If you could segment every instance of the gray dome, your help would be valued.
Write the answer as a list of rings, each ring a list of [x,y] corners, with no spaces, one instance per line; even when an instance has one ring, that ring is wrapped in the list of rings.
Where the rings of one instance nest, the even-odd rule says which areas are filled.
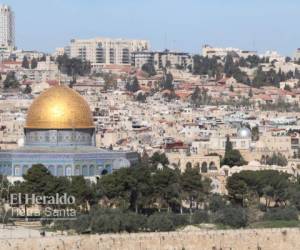
[[[238,137],[245,138],[250,138],[251,136],[251,131],[250,129],[246,127],[243,127],[239,129],[238,132]]]

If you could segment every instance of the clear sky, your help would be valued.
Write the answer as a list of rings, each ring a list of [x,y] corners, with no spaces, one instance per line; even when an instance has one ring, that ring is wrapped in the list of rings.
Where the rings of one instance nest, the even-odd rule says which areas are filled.
[[[216,46],[236,47],[244,49],[263,51],[268,50],[276,50],[285,55],[292,55],[296,48],[300,46],[300,31],[299,27],[300,19],[300,0],[295,0],[8,0],[1,2],[11,6],[15,12],[16,20],[16,41],[18,48],[33,49],[51,52],[57,47],[64,47],[71,38],[115,37],[145,39],[150,41],[152,49],[162,49],[166,48],[190,52],[199,53],[202,45],[207,43]]]

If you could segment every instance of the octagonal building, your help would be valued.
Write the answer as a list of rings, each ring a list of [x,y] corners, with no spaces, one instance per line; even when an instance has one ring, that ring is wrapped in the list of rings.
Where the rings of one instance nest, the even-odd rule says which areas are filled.
[[[43,164],[54,176],[72,176],[81,175],[92,178],[106,174],[123,167],[128,167],[138,160],[138,154],[134,152],[117,151],[113,151],[96,148],[95,141],[95,128],[93,122],[93,118],[88,103],[77,92],[70,88],[65,86],[56,86],[48,89],[38,96],[33,102],[28,111],[24,131],[25,136],[24,141],[24,146],[16,150],[6,151],[0,151],[0,174],[6,175],[12,181],[20,179],[33,164]]]

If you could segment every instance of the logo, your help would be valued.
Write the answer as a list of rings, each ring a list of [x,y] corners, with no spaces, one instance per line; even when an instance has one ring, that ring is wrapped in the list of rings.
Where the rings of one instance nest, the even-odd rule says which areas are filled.
[[[55,195],[51,196],[40,195],[29,193],[31,194],[17,193],[11,193],[9,199],[9,204],[11,208],[11,219],[20,220],[20,219],[31,220],[72,220],[76,219],[75,197],[67,194],[60,194],[56,193]]]

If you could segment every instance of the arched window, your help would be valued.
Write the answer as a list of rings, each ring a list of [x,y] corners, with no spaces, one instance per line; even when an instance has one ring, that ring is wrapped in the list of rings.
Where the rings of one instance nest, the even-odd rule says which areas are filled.
[[[195,165],[194,163],[194,168],[198,170],[199,173],[200,171],[200,165],[198,161]]]
[[[55,176],[55,166],[53,165],[49,165],[48,168],[49,172],[54,176]]]
[[[103,169],[103,165],[99,165],[97,166],[96,175],[101,175]]]
[[[75,173],[74,171],[75,176],[77,176],[81,175],[81,170],[80,165],[76,165],[75,168]]]
[[[85,164],[82,168],[82,172],[83,176],[88,176],[89,172],[88,174],[88,168]]]
[[[215,164],[215,162],[211,161],[213,162],[210,162],[209,166],[209,170],[217,170],[217,168]]]
[[[21,176],[21,169],[19,165],[15,165],[14,168],[14,176]]]
[[[68,176],[72,176],[72,167],[69,165],[68,164],[65,168],[65,175]]]
[[[90,165],[89,177],[90,176],[94,176],[95,174],[95,166],[94,165]]]
[[[207,164],[207,162],[203,162],[201,166],[201,173],[207,173],[208,169]]]
[[[24,165],[23,168],[23,174],[22,172],[23,175],[26,174],[29,168],[29,166],[28,165]]]
[[[4,165],[3,170],[3,174],[6,175],[11,175],[11,169],[8,165]]]
[[[58,165],[57,168],[57,176],[63,176],[64,174],[63,166],[62,165]]]
[[[186,168],[192,168],[192,163],[191,162],[187,162],[186,164]]]

